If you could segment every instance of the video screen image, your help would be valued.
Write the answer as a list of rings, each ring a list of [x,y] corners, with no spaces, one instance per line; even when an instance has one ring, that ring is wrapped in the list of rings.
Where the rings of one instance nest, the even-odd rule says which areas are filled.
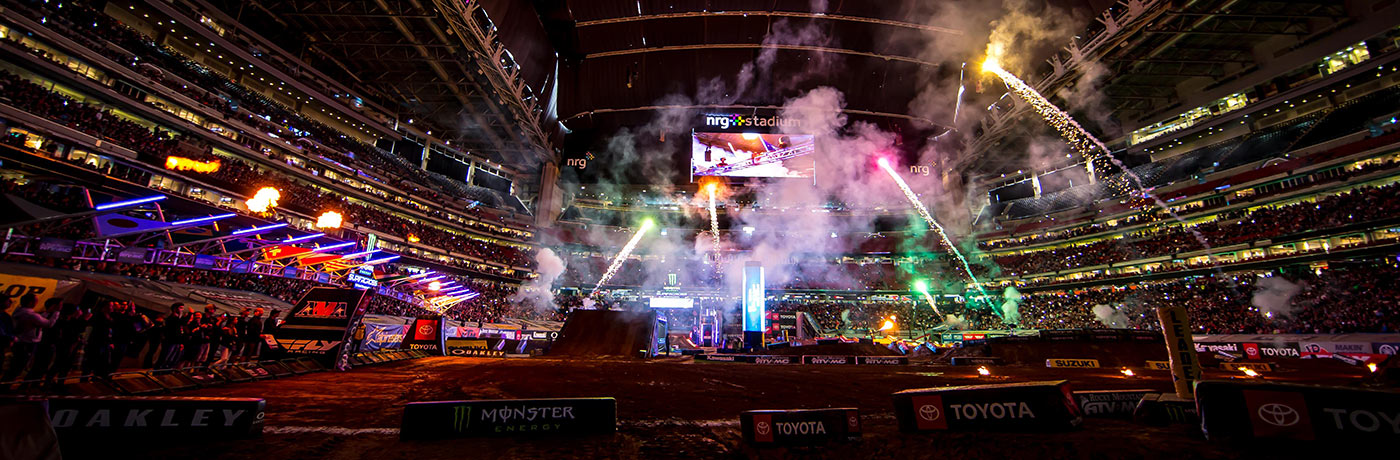
[[[693,136],[691,168],[692,176],[761,177],[774,178],[813,178],[815,171],[815,136],[799,134],[722,133],[708,132],[694,132]]]

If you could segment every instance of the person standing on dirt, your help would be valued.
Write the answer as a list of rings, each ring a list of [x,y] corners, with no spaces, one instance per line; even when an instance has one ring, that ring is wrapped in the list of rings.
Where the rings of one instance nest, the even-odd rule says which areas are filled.
[[[363,343],[366,337],[366,327],[362,319],[357,325],[352,334],[352,349],[354,353],[361,353]]]

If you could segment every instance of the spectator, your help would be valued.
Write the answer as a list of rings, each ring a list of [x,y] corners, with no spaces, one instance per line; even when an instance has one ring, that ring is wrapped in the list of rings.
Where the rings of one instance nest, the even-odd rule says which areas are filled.
[[[18,307],[12,315],[16,332],[16,341],[13,347],[13,356],[0,381],[16,380],[30,363],[32,357],[37,348],[45,330],[52,326],[59,311],[47,311],[40,313],[34,310],[38,302],[36,294],[30,293],[22,296]]]

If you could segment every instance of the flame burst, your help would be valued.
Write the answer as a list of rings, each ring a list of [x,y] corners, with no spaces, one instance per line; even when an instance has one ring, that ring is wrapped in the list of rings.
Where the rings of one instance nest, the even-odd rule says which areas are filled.
[[[212,173],[218,171],[221,166],[221,161],[215,160],[206,162],[175,156],[168,156],[164,166],[169,170],[190,171],[200,173]]]
[[[326,211],[318,217],[315,226],[318,228],[340,228],[342,224],[342,216],[340,213],[333,211]]]
[[[1135,372],[1132,370],[1127,368],[1123,368],[1123,369],[1119,371],[1126,377],[1135,377]]]
[[[255,196],[245,202],[249,210],[253,212],[262,213],[267,212],[274,207],[276,207],[280,198],[280,193],[277,189],[270,187],[264,187],[256,192]]]
[[[986,367],[984,366],[980,366],[977,370],[979,376],[990,376],[991,374],[990,370]]]
[[[611,264],[595,286],[595,292],[615,275],[642,237],[648,231],[653,227],[654,223],[650,220],[645,220],[629,241],[615,257]]]

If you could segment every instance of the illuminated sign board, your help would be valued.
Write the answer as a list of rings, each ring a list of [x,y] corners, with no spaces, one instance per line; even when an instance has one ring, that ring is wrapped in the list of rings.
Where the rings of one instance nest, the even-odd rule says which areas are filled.
[[[764,332],[765,302],[765,284],[762,264],[756,262],[747,262],[744,268],[743,275],[743,330],[747,332]]]

